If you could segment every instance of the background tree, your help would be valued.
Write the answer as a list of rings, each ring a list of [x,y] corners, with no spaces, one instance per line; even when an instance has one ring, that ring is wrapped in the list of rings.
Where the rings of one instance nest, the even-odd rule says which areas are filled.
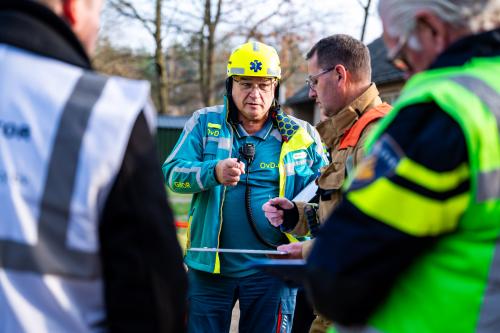
[[[363,41],[364,41],[365,32],[368,18],[369,14],[370,4],[371,6],[371,0],[367,0],[366,6],[361,0],[358,0],[359,5],[360,4],[364,11],[364,15],[362,28],[360,40]]]
[[[106,32],[127,28],[133,31],[129,26],[140,25],[153,42],[154,49],[150,51],[150,60],[142,63],[143,78],[151,80],[154,99],[160,112],[172,114],[187,114],[200,107],[221,103],[225,88],[226,65],[230,52],[235,46],[250,40],[256,40],[275,46],[280,54],[282,70],[282,97],[287,97],[303,85],[306,72],[304,54],[315,41],[329,33],[317,29],[338,26],[341,33],[345,20],[351,20],[334,11],[327,13],[318,7],[318,1],[300,0],[157,0],[109,0],[105,15],[105,22],[115,15],[118,24],[108,25]],[[363,39],[371,1],[367,5],[363,5],[365,12],[363,28]],[[122,56],[124,49],[118,48],[116,54]],[[134,57],[137,53],[137,49],[128,53]],[[147,54],[149,50],[142,50],[140,56]],[[104,53],[100,53],[97,57],[104,57]]]
[[[135,20],[141,23],[144,28],[154,40],[155,46],[154,58],[156,78],[156,92],[158,108],[160,113],[167,113],[169,102],[168,74],[165,61],[165,56],[163,42],[163,30],[167,31],[174,27],[174,23],[168,19],[164,25],[163,6],[163,0],[155,0],[155,4],[153,13],[138,10],[133,2],[126,0],[109,0],[109,6],[124,17]]]

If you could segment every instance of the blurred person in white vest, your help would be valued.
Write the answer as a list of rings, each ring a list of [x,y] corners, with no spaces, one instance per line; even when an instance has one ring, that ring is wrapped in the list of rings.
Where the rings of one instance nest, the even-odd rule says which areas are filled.
[[[115,77],[106,77],[93,72],[89,58],[95,48],[102,0],[4,0],[0,4],[0,333],[36,332],[182,332],[184,328],[187,281],[157,158],[153,135],[155,128],[155,112],[149,101],[149,84]]]

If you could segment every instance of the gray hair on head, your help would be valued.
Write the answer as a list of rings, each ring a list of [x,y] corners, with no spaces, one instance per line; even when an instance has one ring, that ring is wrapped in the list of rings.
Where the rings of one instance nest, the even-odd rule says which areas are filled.
[[[415,25],[414,14],[420,10],[427,10],[431,11],[442,20],[453,27],[475,33],[482,31],[490,30],[500,26],[500,0],[380,0],[378,10],[386,25],[386,30],[389,35],[393,37],[400,36],[409,32]]]

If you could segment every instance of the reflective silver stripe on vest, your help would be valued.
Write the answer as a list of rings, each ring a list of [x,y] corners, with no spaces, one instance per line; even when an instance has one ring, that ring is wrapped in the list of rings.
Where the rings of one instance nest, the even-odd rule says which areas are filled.
[[[464,87],[472,92],[481,99],[481,100],[488,108],[494,115],[497,120],[497,123],[500,124],[500,95],[497,91],[484,81],[473,76],[464,75],[462,76],[458,76],[451,78],[451,80]]]
[[[500,332],[500,240],[497,241],[489,275],[486,290],[483,301],[482,307],[480,311],[478,323],[476,332],[481,333],[495,333]]]
[[[466,75],[462,76],[451,77],[452,81],[462,86],[474,94],[483,102],[496,118],[498,127],[500,130],[500,94],[488,84],[482,80],[472,76]],[[478,191],[476,201],[481,202],[493,199],[500,199],[500,169],[496,169],[488,172],[483,172],[479,174],[478,181]]]
[[[478,188],[477,201],[482,202],[493,199],[500,199],[500,170],[498,169],[488,172],[483,172],[479,174],[478,183]]]
[[[33,246],[10,240],[0,240],[0,266],[8,269],[63,276],[83,278],[97,278],[100,273],[100,262],[96,253],[89,253],[67,248],[66,243],[66,238],[70,214],[70,205],[73,193],[81,145],[91,113],[105,86],[107,79],[92,73],[85,73],[78,81],[63,110],[48,165],[47,176],[40,205],[40,215],[38,225],[38,242]]]

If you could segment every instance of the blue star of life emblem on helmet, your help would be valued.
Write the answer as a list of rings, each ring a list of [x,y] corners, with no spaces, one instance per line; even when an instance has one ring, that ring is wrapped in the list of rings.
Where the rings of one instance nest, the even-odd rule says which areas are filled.
[[[261,70],[262,70],[262,62],[258,61],[259,60],[255,60],[250,63],[250,70],[255,71],[253,72],[257,72]]]

